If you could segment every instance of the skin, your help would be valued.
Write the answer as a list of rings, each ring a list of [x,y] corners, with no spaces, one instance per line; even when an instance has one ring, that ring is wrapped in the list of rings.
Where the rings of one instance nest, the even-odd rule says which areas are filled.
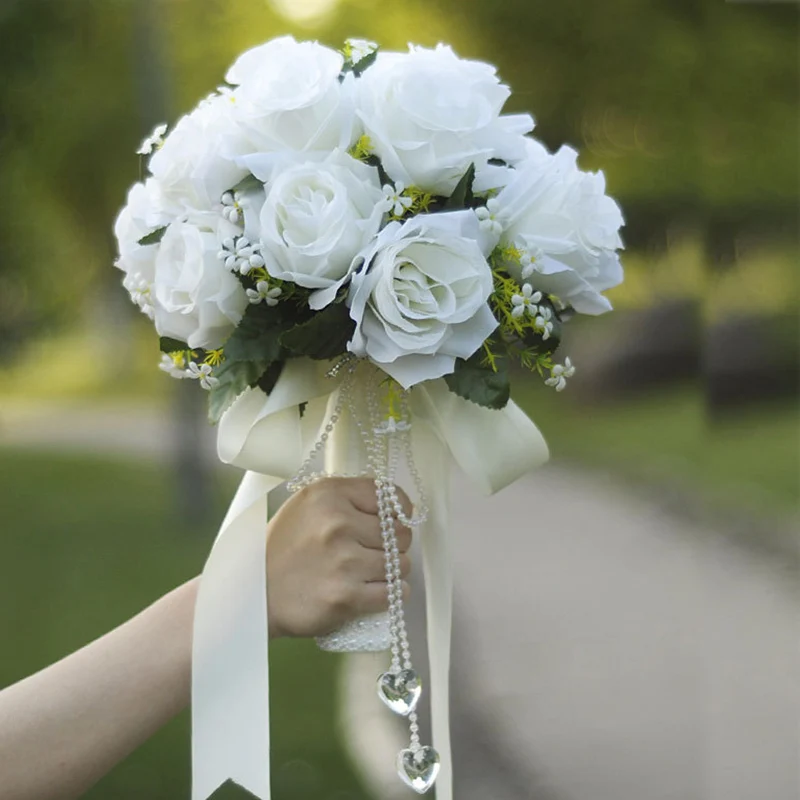
[[[199,578],[194,578],[161,598],[133,618],[73,654],[0,692],[0,783],[4,800],[69,800],[79,797],[105,774],[189,704],[193,611]],[[367,479],[336,478],[318,481],[290,498],[267,527],[269,638],[317,636],[330,632],[351,618],[388,608],[383,549],[373,483]],[[397,527],[403,577],[409,574],[410,531]],[[408,498],[397,490],[407,514],[412,510]]]

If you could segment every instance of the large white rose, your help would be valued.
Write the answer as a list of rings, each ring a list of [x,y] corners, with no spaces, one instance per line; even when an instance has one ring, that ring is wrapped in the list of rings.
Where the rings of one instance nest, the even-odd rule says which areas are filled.
[[[246,293],[239,282],[217,257],[220,236],[235,234],[235,227],[219,221],[219,230],[210,230],[208,217],[195,221],[177,221],[170,225],[159,245],[155,258],[155,269],[152,292],[155,324],[158,334],[187,342],[190,348],[218,349],[240,321],[248,304]]]
[[[292,36],[284,36],[252,49],[241,55],[227,73],[226,81],[238,85],[236,92],[236,118],[252,145],[252,152],[267,152],[283,150],[329,150],[335,148],[347,149],[353,138],[354,111],[352,98],[353,78],[351,74],[343,83],[338,80],[344,60],[340,54],[315,42],[296,42]]]
[[[437,378],[453,372],[456,357],[467,359],[476,352],[498,324],[487,302],[493,287],[491,270],[478,244],[477,219],[471,211],[419,215],[404,223],[390,223],[364,254],[364,267],[353,276],[349,299],[351,314],[356,323],[355,333],[347,348],[358,355],[368,357],[406,388],[425,380]]]
[[[624,274],[616,250],[623,247],[619,232],[624,220],[616,202],[605,194],[605,180],[602,173],[587,173],[577,169],[577,152],[566,146],[553,155],[545,154],[539,146],[530,145],[528,159],[515,170],[513,180],[498,194],[494,213],[503,230],[502,242],[521,244],[533,255],[535,273],[528,278],[536,288],[556,295],[582,313],[599,314],[611,309],[611,303],[600,293],[621,283]]]
[[[191,113],[181,118],[149,161],[149,169],[159,181],[168,210],[176,216],[189,212],[219,208],[222,194],[240,181],[248,172],[235,161],[236,156],[253,150],[233,116],[236,99],[234,94],[224,93],[207,98]]]
[[[246,157],[244,161],[257,177],[265,182],[266,198],[258,214],[258,232],[267,270],[273,277],[293,282],[303,287],[320,290],[312,294],[309,305],[317,310],[331,302],[351,271],[354,259],[378,232],[385,204],[377,171],[336,149],[326,156],[310,156],[300,161],[262,155]],[[246,213],[247,229],[251,230],[250,209]]]
[[[413,46],[409,53],[379,53],[375,62],[357,82],[358,106],[364,129],[388,173],[395,179],[437,194],[449,195],[470,164],[475,162],[477,171],[476,189],[480,191],[503,185],[503,177],[495,174],[501,170],[488,164],[489,159],[496,158],[512,163],[524,156],[524,134],[532,129],[534,120],[528,115],[501,116],[500,112],[510,93],[508,87],[500,83],[493,66],[479,62],[459,59],[449,47],[440,44],[433,50]]]

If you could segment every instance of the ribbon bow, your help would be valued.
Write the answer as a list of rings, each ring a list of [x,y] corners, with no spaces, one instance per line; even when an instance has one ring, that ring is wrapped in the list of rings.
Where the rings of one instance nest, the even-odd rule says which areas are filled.
[[[302,359],[289,360],[270,395],[257,390],[246,390],[223,416],[217,433],[220,460],[247,470],[220,529],[203,572],[195,609],[192,675],[192,800],[204,800],[229,778],[263,800],[270,799],[268,640],[266,593],[266,526],[269,492],[295,474],[321,433],[337,393],[338,381],[326,376],[324,364]],[[429,515],[421,530],[426,590],[433,741],[443,760],[436,787],[438,800],[452,800],[448,689],[452,600],[451,538],[448,533],[448,487],[452,464],[456,464],[487,494],[494,493],[547,460],[547,446],[533,422],[512,402],[499,412],[482,408],[452,394],[442,379],[417,385],[411,393],[412,451],[428,495]],[[302,417],[297,410],[300,403],[307,404]]]

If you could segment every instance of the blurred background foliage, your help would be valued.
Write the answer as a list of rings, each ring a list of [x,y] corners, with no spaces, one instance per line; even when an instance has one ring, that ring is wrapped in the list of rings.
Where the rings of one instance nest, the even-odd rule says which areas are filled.
[[[514,91],[508,109],[533,112],[537,136],[552,149],[566,143],[578,148],[583,169],[602,169],[626,216],[626,283],[610,293],[618,310],[604,318],[575,321],[564,343],[579,371],[568,392],[557,396],[520,376],[514,391],[549,439],[556,459],[700,494],[728,512],[748,508],[763,520],[798,511],[797,349],[798,273],[798,4],[696,0],[637,0],[533,2],[529,0],[160,0],[5,0],[0,8],[0,190],[5,203],[0,225],[0,411],[22,406],[87,408],[133,400],[154,409],[200,410],[201,398],[175,406],[176,385],[157,370],[157,344],[149,322],[127,301],[114,263],[113,220],[140,168],[134,150],[156,122],[174,120],[222,81],[226,68],[241,50],[286,32],[338,47],[346,36],[364,36],[390,49],[449,41],[460,55],[493,62]],[[4,514],[16,523],[4,542],[13,580],[0,579],[2,606],[22,609],[2,623],[26,654],[4,661],[0,684],[14,680],[111,626],[198,569],[223,506],[203,497],[208,515],[192,536],[175,523],[175,481],[164,468],[0,450]],[[277,651],[275,671],[287,693],[276,698],[284,748],[276,754],[278,798],[358,800],[364,796],[334,736],[332,661],[300,643]],[[184,789],[188,759],[185,718],[92,793],[96,798],[175,797]],[[315,713],[298,720],[294,712],[310,685]],[[0,434],[13,428],[18,417],[0,414]],[[42,485],[48,487],[48,503],[37,503]]]

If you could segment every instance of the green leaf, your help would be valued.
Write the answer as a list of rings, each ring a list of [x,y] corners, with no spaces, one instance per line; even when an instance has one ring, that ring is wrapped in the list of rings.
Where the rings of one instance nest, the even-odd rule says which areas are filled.
[[[212,423],[217,423],[236,398],[249,387],[255,385],[267,366],[265,362],[232,362],[227,360],[212,373],[220,382],[209,391],[209,407],[208,411],[209,419]]]
[[[268,363],[279,359],[281,355],[280,337],[283,329],[280,315],[275,309],[264,304],[249,305],[241,321],[224,345],[225,361],[236,362],[257,361]]]
[[[283,370],[285,363],[284,361],[276,361],[269,365],[262,375],[259,378],[256,384],[264,393],[268,394],[272,392]]]
[[[378,156],[372,155],[365,159],[364,163],[377,169],[379,180],[381,186],[389,185],[394,186],[394,182],[385,170],[383,166],[382,162]]]
[[[459,396],[481,406],[493,409],[502,409],[507,403],[510,396],[510,383],[507,360],[503,358],[496,358],[497,373],[490,367],[482,364],[482,350],[467,360],[457,359],[454,372],[444,378],[450,390]]]
[[[378,50],[376,49],[352,65],[351,69],[354,75],[358,77],[376,61],[378,54]]]
[[[168,226],[161,226],[138,240],[139,245],[145,246],[159,243],[166,232]]]
[[[233,193],[237,192],[244,193],[251,190],[263,189],[263,183],[252,174],[248,174],[229,190],[229,191]]]
[[[172,354],[171,353],[186,351],[190,349],[187,344],[175,339],[167,337],[159,337],[159,348],[162,353]]]
[[[469,167],[462,177],[459,181],[450,197],[445,202],[443,208],[446,210],[460,210],[468,207],[473,200],[473,193],[472,188],[475,177],[475,166],[473,162]]]
[[[317,313],[306,322],[296,326],[285,332],[280,340],[282,345],[296,355],[309,357],[313,359],[330,359],[346,352],[346,346],[352,337],[356,323],[351,319],[347,305],[340,303],[332,303],[323,310]]]

